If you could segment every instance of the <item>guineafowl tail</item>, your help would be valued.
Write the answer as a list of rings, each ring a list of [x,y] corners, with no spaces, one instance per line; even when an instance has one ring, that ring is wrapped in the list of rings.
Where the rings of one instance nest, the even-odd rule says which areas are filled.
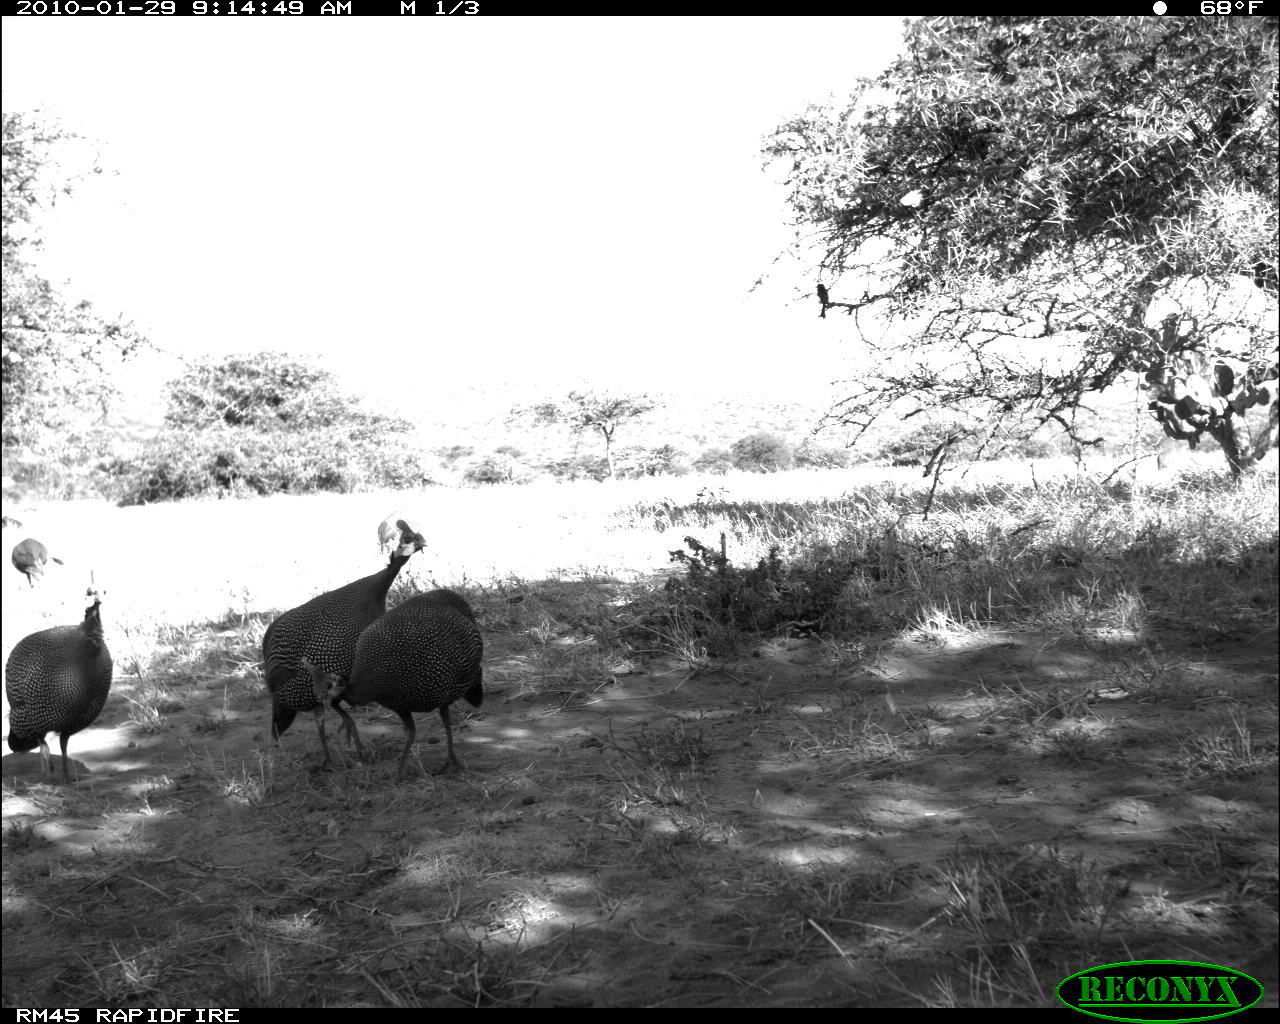
[[[13,752],[26,752],[32,750],[40,743],[41,737],[33,735],[26,735],[17,733],[11,730],[8,739],[8,745]]]
[[[295,709],[278,706],[273,707],[271,730],[273,739],[278,739],[290,726],[293,722],[297,713]]]

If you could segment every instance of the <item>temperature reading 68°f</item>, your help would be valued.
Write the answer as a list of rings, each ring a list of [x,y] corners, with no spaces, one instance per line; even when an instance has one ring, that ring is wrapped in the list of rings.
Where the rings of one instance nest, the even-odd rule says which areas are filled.
[[[1205,15],[1229,15],[1233,13],[1245,13],[1252,14],[1260,12],[1264,6],[1264,0],[1202,0],[1200,7],[1201,13]]]

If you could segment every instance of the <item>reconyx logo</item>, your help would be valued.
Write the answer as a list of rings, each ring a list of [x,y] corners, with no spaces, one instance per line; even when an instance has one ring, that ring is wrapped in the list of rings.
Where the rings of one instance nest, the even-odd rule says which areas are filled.
[[[1076,973],[1061,981],[1056,989],[1059,1000],[1082,1013],[1108,1020],[1130,1022],[1208,1021],[1240,1012],[1262,999],[1264,989],[1255,979],[1229,968],[1188,961],[1152,960],[1108,964]]]

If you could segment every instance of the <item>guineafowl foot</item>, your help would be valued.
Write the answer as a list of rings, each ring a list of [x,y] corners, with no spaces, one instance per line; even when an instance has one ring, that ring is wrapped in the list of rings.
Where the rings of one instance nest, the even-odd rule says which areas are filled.
[[[465,772],[465,766],[455,758],[453,759],[446,759],[440,767],[432,774],[439,775],[444,775]]]

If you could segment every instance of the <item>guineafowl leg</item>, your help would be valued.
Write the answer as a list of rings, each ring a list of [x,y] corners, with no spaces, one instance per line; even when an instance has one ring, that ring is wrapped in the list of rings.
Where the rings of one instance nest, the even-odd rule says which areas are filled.
[[[324,726],[325,706],[321,703],[317,703],[313,713],[315,717],[324,758],[316,770],[321,771],[328,770],[332,767],[338,767],[330,755]]]
[[[71,780],[69,774],[67,749],[69,734],[65,733],[60,733],[60,743],[62,758],[62,771],[65,783],[69,785]]]
[[[463,771],[464,767],[455,755],[452,738],[450,717],[448,704],[439,708],[439,713],[446,732],[447,748],[447,758],[437,774],[444,774],[454,771]]]
[[[349,745],[353,743],[356,748],[358,757],[363,761],[365,760],[365,752],[354,721],[346,710],[340,706],[337,698],[330,704],[343,719],[341,728]]]
[[[397,780],[403,782],[408,757],[416,734],[416,729],[411,712],[398,712],[406,730],[406,741],[399,764]]]
[[[43,774],[50,774],[52,770],[51,757],[48,745],[43,735],[40,741],[40,754]]]

